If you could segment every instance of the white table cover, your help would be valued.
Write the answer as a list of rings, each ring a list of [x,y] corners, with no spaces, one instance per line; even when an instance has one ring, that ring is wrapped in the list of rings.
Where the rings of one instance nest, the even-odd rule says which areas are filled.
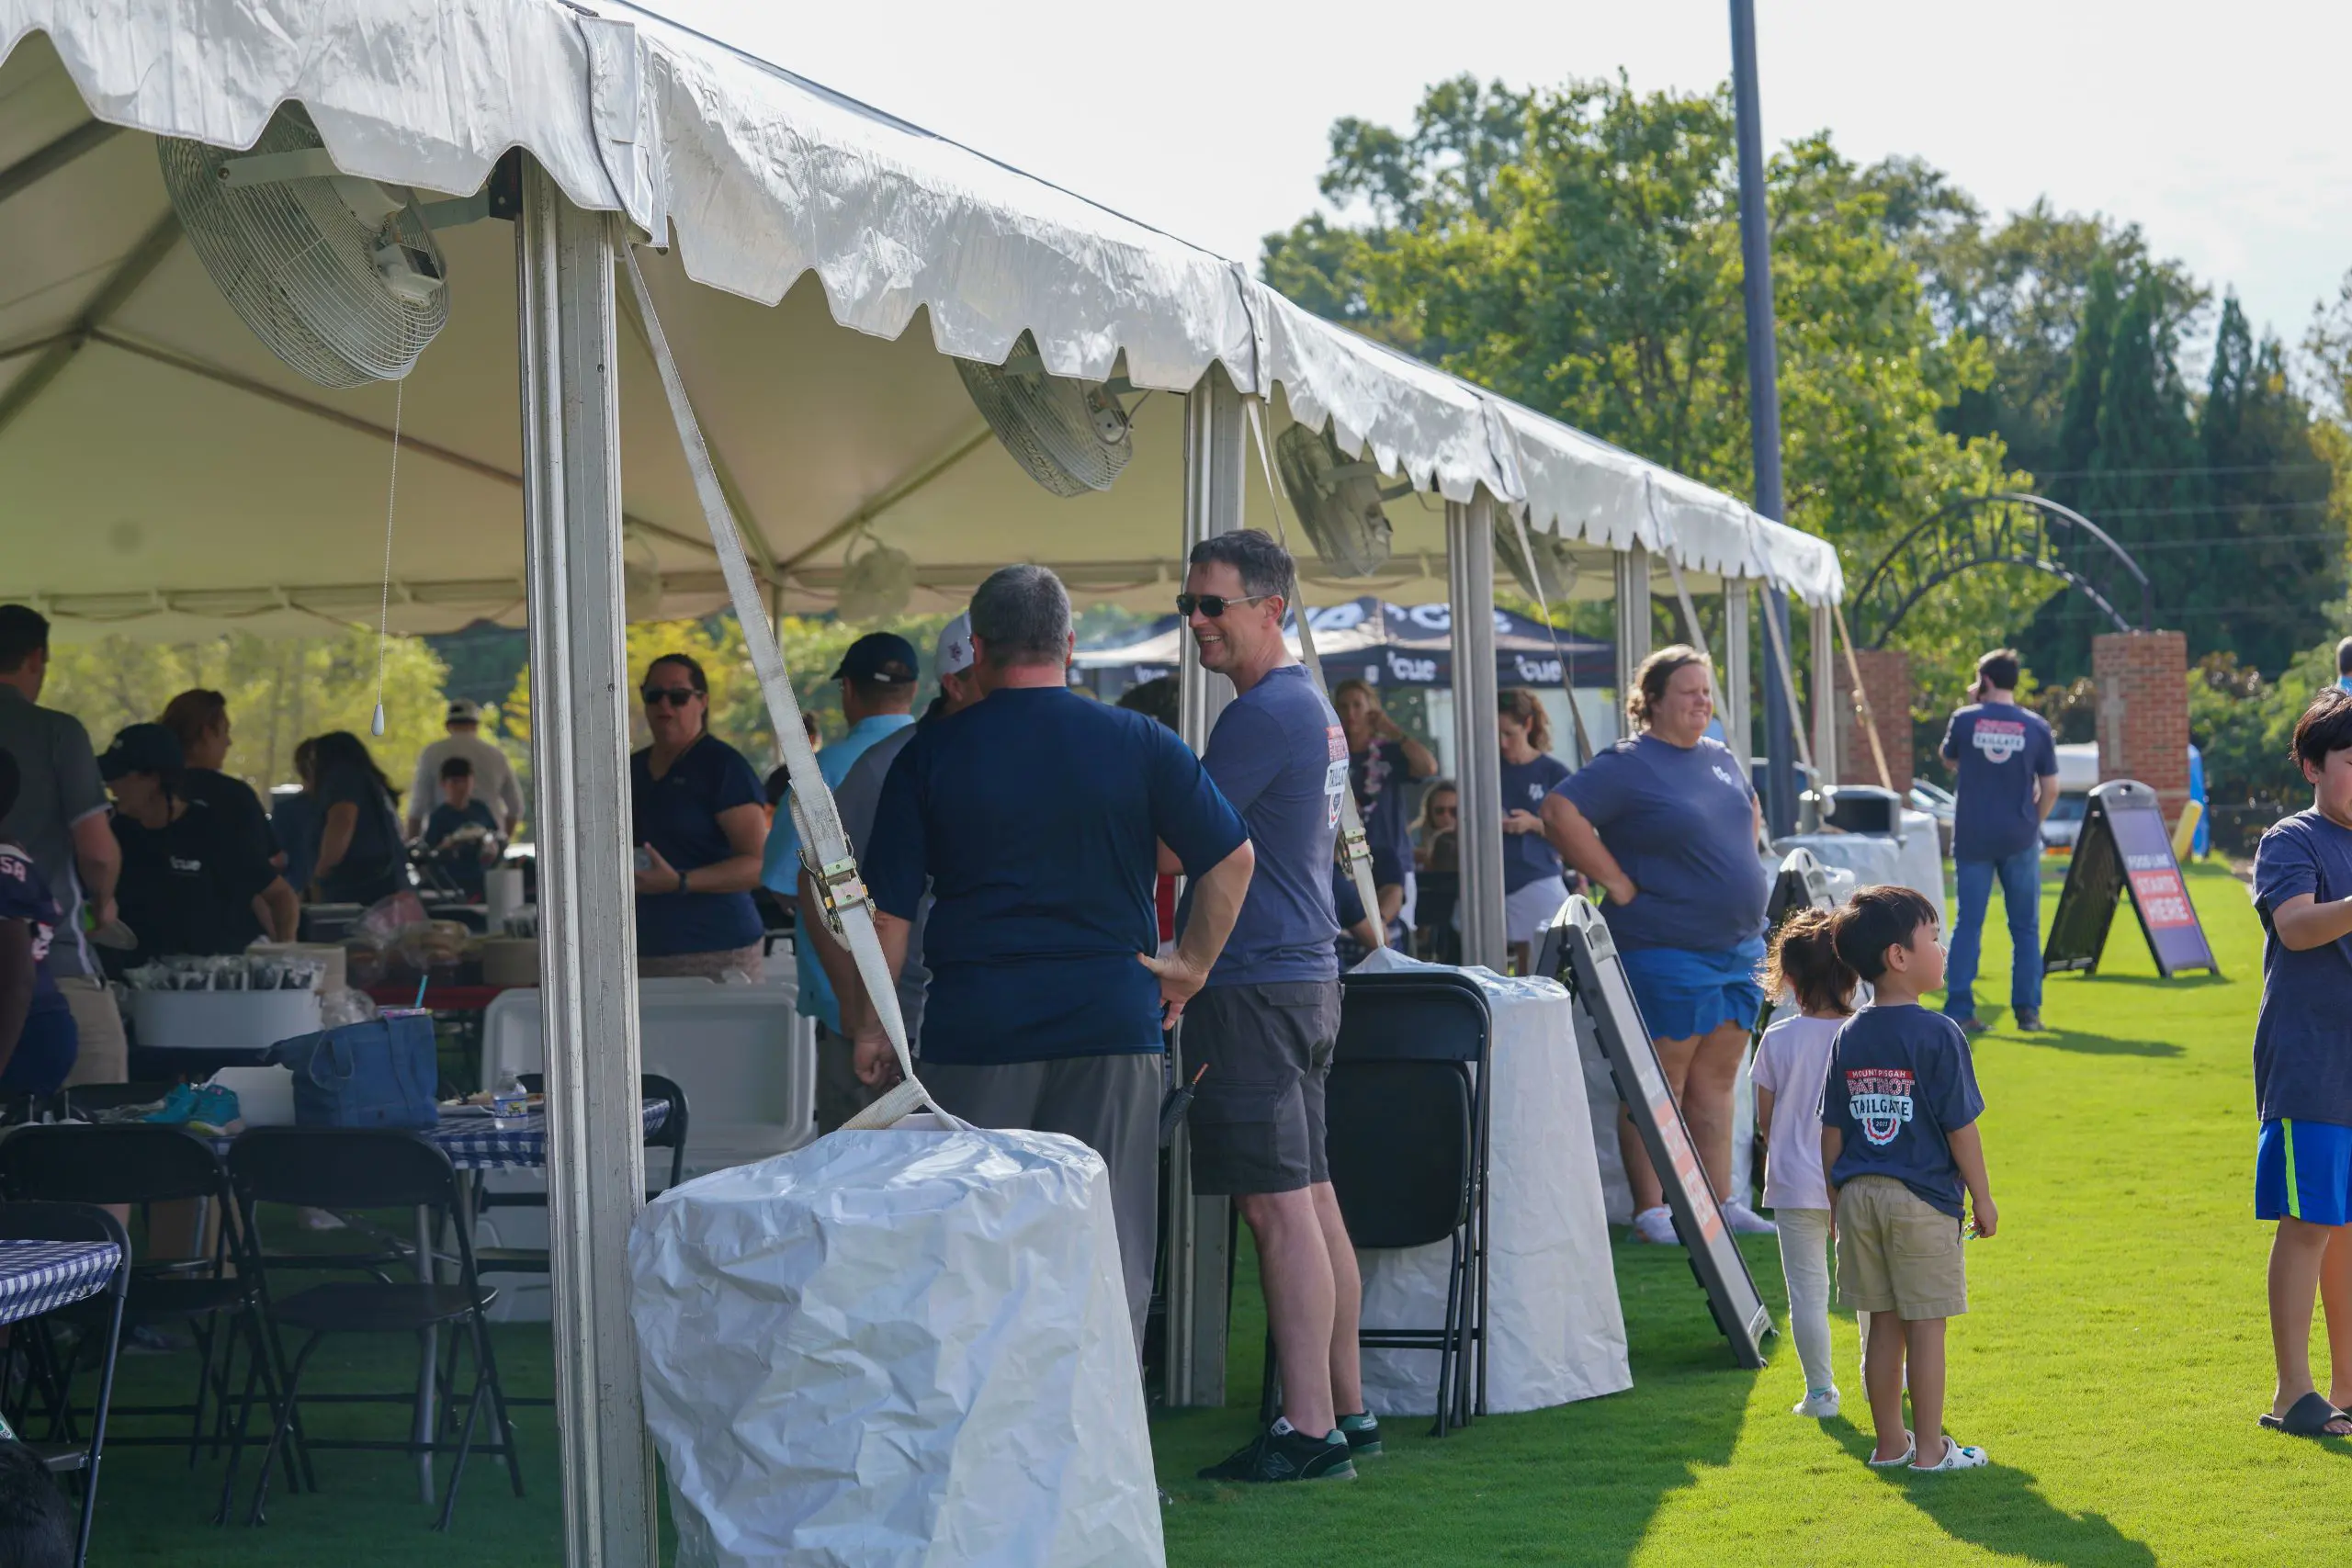
[[[1574,1010],[1564,988],[1549,980],[1508,979],[1481,967],[1462,970],[1483,988],[1493,1016],[1488,1289],[1488,1410],[1497,1413],[1538,1409],[1625,1390],[1633,1385],[1586,1095],[1572,1037]],[[1363,1322],[1373,1327],[1436,1327],[1442,1320],[1450,1247],[1441,1244],[1419,1249],[1363,1249]],[[1438,1359],[1436,1351],[1367,1350],[1363,1359],[1366,1404],[1381,1416],[1429,1416],[1436,1409]],[[1434,968],[1385,951],[1366,960],[1358,972]]]

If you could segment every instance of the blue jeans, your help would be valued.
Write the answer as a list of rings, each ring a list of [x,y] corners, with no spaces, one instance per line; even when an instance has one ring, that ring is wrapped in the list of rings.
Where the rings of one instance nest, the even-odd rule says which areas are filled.
[[[1981,956],[1981,931],[1996,880],[1999,883],[2012,944],[2011,1006],[2016,1014],[2040,1013],[2042,975],[2039,910],[2040,847],[2036,845],[1996,861],[1956,861],[1955,867],[1958,908],[1949,943],[1945,1015],[1960,1021],[1975,1015],[1973,988]]]

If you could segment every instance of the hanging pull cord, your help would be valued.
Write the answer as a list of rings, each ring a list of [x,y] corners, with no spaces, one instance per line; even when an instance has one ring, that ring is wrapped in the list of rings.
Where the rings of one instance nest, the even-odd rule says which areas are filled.
[[[396,397],[392,433],[381,583],[378,668],[376,675],[376,700],[371,721],[371,735],[379,739],[385,734],[384,676],[388,642],[389,604],[397,488],[405,379],[395,382]]]
[[[1385,946],[1385,922],[1382,919],[1368,840],[1350,783],[1340,790],[1342,822],[1341,840],[1353,883],[1370,922]],[[1274,478],[1261,417],[1262,400],[1254,396],[1245,399],[1244,405],[1277,525],[1277,535],[1286,552],[1288,547],[1280,492]],[[1329,703],[1329,691],[1313,638],[1310,615],[1302,599],[1294,608],[1299,631],[1302,660],[1317,691]]]

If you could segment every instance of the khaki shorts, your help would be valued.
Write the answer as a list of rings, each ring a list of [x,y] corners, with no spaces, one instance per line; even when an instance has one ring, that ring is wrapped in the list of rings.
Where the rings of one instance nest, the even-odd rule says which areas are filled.
[[[1946,1318],[1967,1313],[1965,1267],[1960,1221],[1934,1208],[1896,1179],[1867,1175],[1849,1181],[1839,1190],[1835,1214],[1838,1296],[1846,1309],[1862,1312],[1893,1312],[1905,1321]]]
[[[102,980],[85,976],[60,976],[57,983],[67,1002],[77,1029],[78,1045],[74,1065],[64,1081],[67,1086],[124,1083],[128,1080],[127,1036],[119,1005]]]

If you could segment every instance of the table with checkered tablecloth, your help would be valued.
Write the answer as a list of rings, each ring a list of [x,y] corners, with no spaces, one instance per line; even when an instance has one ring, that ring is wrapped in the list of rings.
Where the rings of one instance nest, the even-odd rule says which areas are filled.
[[[44,1314],[105,1291],[120,1261],[120,1250],[111,1242],[56,1242],[15,1240],[0,1242],[0,1325]]]
[[[448,1155],[453,1165],[462,1170],[544,1167],[547,1162],[547,1122],[543,1111],[492,1121],[483,1116],[444,1116],[435,1127],[424,1134]],[[642,1125],[647,1137],[658,1133],[666,1121],[668,1102],[660,1099],[642,1101]]]

